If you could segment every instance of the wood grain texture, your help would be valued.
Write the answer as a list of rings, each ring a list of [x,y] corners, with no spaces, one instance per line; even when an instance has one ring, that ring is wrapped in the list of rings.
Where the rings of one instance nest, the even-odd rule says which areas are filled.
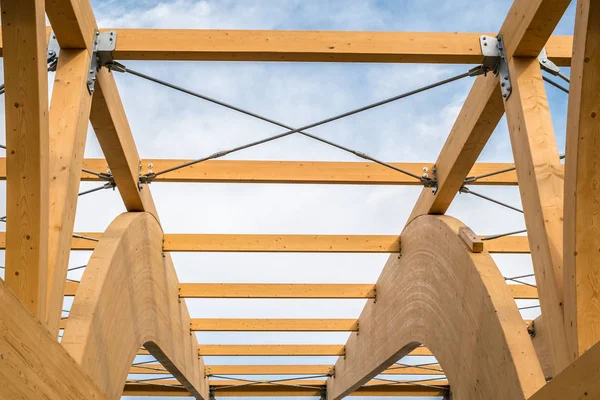
[[[273,319],[236,319],[214,318],[195,318],[191,320],[191,331],[220,331],[224,332],[239,331],[280,332],[290,331],[299,332],[332,332],[359,331],[356,319],[285,319],[281,318]]]
[[[376,285],[372,284],[281,284],[261,283],[257,284],[201,283],[179,283],[179,298],[208,298],[289,299],[343,299],[376,298]],[[538,294],[536,288],[527,285],[507,284],[515,299],[538,299]],[[65,285],[65,296],[74,296],[80,283],[67,281]]]
[[[120,194],[128,211],[146,211],[158,218],[156,210],[149,187],[138,188],[139,166],[140,160],[130,127],[116,85],[113,75],[106,69],[101,69],[97,75],[96,90],[93,98],[90,118],[91,122]]]
[[[555,374],[568,365],[568,355],[563,312],[563,191],[564,179],[540,67],[537,58],[519,58],[515,57],[509,63],[513,93],[505,103],[507,119],[518,179],[530,247],[533,251],[532,258],[544,321],[550,327],[548,333]]]
[[[571,364],[558,375],[531,397],[529,400],[553,400],[574,399],[572,400],[595,399],[600,398],[600,362],[600,343],[597,343]]]
[[[392,235],[293,235],[213,234],[164,234],[165,242],[163,250],[169,252],[317,252],[330,253],[334,252],[365,253],[395,253],[399,251],[398,236]],[[512,236],[486,241],[486,250],[491,253],[505,253],[526,254],[530,252],[527,236]],[[92,250],[98,245],[96,241],[78,238],[73,238],[71,244],[71,250]],[[93,238],[100,238],[101,234],[97,232],[78,232],[77,234]],[[0,232],[0,249],[4,249],[6,236],[4,232]]]
[[[253,375],[328,375],[332,374],[334,370],[334,366],[330,365],[206,365],[205,370],[206,376]],[[439,365],[433,364],[423,368],[400,365],[395,365],[380,373],[386,375],[442,375],[444,374]],[[158,375],[165,374],[166,369],[159,364],[153,363],[146,363],[132,366],[128,372],[133,375]]]
[[[465,225],[450,217],[422,216],[409,223],[402,236],[403,246],[402,257],[390,258],[377,283],[378,293],[377,302],[368,302],[359,319],[359,335],[352,334],[346,345],[346,356],[337,360],[334,376],[328,380],[328,399],[339,399],[354,391],[420,344],[426,345],[434,354],[444,370],[457,399],[526,399],[545,383],[543,374],[526,328],[503,278],[488,252],[471,253],[458,236],[458,229]]]
[[[292,386],[258,385],[247,385],[243,386],[227,388],[221,387],[215,393],[217,397],[278,397],[282,398],[305,397],[317,397],[321,395],[321,388],[302,387]],[[416,384],[388,385],[382,384],[363,387],[358,390],[350,396],[380,396],[417,397],[425,397],[429,398],[447,395],[447,390],[443,386],[429,387]],[[161,386],[157,384],[129,384],[125,385],[123,396],[171,396],[178,397],[189,396],[188,392],[184,389],[179,387]],[[309,386],[315,386],[313,381],[291,381],[299,385],[305,382]],[[233,386],[237,385],[233,382]]]
[[[115,54],[119,60],[228,61],[370,62],[453,63],[480,63],[482,59],[478,39],[483,33],[494,37],[493,33],[435,32],[393,32],[277,31],[166,29],[129,29],[107,28],[100,31],[116,30],[119,38]],[[59,41],[64,48],[85,48],[91,39],[82,33],[73,35],[72,22],[76,18],[84,23],[86,31],[90,29],[91,24],[85,21],[83,10],[72,11],[64,6],[68,0],[48,0],[47,5],[49,11],[58,10],[70,13],[67,17],[53,15],[49,12],[50,21],[69,31],[58,33]],[[569,66],[571,59],[573,40],[571,36],[554,35],[547,41],[546,48],[549,58],[558,65]],[[421,46],[425,39],[440,39],[437,43],[428,42]],[[85,5],[83,0],[71,0],[71,4]],[[343,41],[342,46],[332,46],[333,41]],[[0,34],[0,56],[3,51]],[[450,43],[450,47],[441,44]],[[51,28],[47,27],[48,34]]]
[[[52,94],[49,120],[50,126],[49,147],[50,160],[49,201],[48,266],[46,319],[50,332],[57,333],[63,302],[64,283],[67,273],[75,216],[77,205],[81,171],[90,115],[91,97],[87,88],[87,81],[90,64],[90,57],[87,50],[75,50],[63,49],[60,53]]]
[[[437,161],[438,189],[434,195],[428,187],[423,190],[409,218],[408,222],[420,215],[429,214],[444,214],[467,176],[468,172],[476,161],[503,114],[502,100],[497,78],[480,76],[475,82],[463,106]],[[569,4],[571,0],[515,0],[499,32],[504,38],[507,60],[515,56],[529,55],[537,57]]]
[[[13,293],[0,280],[0,398],[8,400],[17,399],[76,400],[86,399],[97,400],[108,400],[108,398],[82,370],[69,354],[56,340],[56,336],[50,334],[42,324],[35,318],[30,313]]]
[[[219,160],[211,160],[158,176],[153,182],[207,183],[250,183],[337,184],[382,185],[421,185],[421,181],[371,162],[292,161]],[[177,166],[190,161],[182,159],[142,159],[142,173],[156,172]],[[516,174],[512,171],[476,180],[473,185],[517,185]],[[511,163],[476,163],[469,172],[469,176],[477,176],[513,167]],[[422,169],[426,167],[430,170],[434,164],[427,162],[396,162],[390,164],[419,175],[423,173]],[[84,167],[89,170],[100,172],[106,172],[108,165],[105,159],[84,159]],[[98,176],[82,172],[81,180],[92,181],[99,181]],[[0,179],[4,178],[2,163],[5,159],[0,158]]]
[[[207,400],[207,385],[203,373],[203,361],[198,356],[196,338],[189,331],[190,321],[185,303],[179,301],[177,277],[169,257],[161,251],[162,231],[156,219],[150,213],[125,213],[116,218],[106,231],[92,255],[84,273],[67,321],[62,342],[63,346],[111,399],[120,398],[129,368],[138,350],[142,345],[198,399]]]
[[[97,28],[90,0],[47,0],[46,5],[47,15],[53,30],[62,49],[86,49],[91,53],[92,43],[95,31]]]
[[[573,57],[568,109],[565,180],[564,237],[564,315],[571,362],[600,340],[600,258],[597,253],[600,246],[600,189],[598,183],[600,176],[600,69],[600,5],[597,1],[581,0],[577,2]]]
[[[48,261],[48,217],[49,209],[48,186],[49,147],[48,140],[48,80],[47,75],[44,0],[1,0],[2,17],[4,53],[5,108],[7,159],[6,208],[7,217],[6,283],[17,295],[31,312],[45,323],[47,265]]]
[[[252,61],[315,62],[365,62],[388,63],[427,63],[474,64],[481,63],[483,59],[479,43],[480,33],[442,32],[398,32],[304,31],[215,30],[154,29],[117,29],[118,39],[115,58],[122,60]],[[561,65],[567,65],[571,55],[569,37],[556,36],[551,38],[547,46],[549,57]]]

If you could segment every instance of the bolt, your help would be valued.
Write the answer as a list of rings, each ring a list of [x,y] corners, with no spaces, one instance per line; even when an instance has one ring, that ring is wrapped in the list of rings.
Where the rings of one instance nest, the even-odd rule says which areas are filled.
[[[489,44],[486,42],[485,41],[484,46],[487,46]]]
[[[153,168],[153,163],[149,163],[148,166],[148,168]]]
[[[111,175],[111,171],[112,170],[108,169],[106,170],[106,174]]]
[[[149,169],[148,172],[148,174],[153,174],[153,171]]]
[[[503,81],[501,84],[501,87],[505,87],[505,83]]]
[[[425,173],[421,176],[424,178],[428,178],[428,174],[426,173]]]
[[[543,58],[542,63],[546,64],[544,63],[547,63],[547,61],[548,60],[544,59]]]
[[[428,168],[426,167],[424,167],[422,168],[423,172],[428,172]]]
[[[505,80],[509,80],[509,77],[507,76],[504,77]]]

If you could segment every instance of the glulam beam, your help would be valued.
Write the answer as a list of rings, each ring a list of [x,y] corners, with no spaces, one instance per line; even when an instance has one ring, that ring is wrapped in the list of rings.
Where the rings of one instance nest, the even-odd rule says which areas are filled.
[[[568,356],[563,309],[563,191],[564,179],[540,66],[537,57],[513,57],[508,64],[511,77],[512,94],[505,102],[506,114],[519,185],[530,246],[537,285],[539,289],[541,310],[544,316],[544,323],[548,325],[549,352],[551,352],[555,374],[568,365]]]
[[[393,235],[312,235],[230,234],[165,234],[164,251],[171,252],[293,252],[330,253],[398,253],[400,249],[399,236]],[[510,236],[486,241],[483,247],[490,253],[502,253],[525,254],[530,252],[527,236]],[[75,235],[81,235],[87,238],[73,238],[71,244],[71,250],[94,250],[101,233],[95,232],[80,232]],[[0,249],[4,249],[6,237],[5,232],[0,232]]]
[[[7,220],[6,251],[6,283],[17,295],[32,314],[45,322],[47,288],[49,208],[48,181],[49,154],[48,89],[47,56],[45,30],[45,2],[41,0],[1,0],[0,5],[2,12],[3,42],[5,58],[4,65],[6,141],[7,164],[6,205]]]
[[[600,259],[597,252],[600,247],[600,221],[599,188],[596,183],[600,180],[600,169],[598,165],[600,154],[600,60],[600,5],[597,1],[581,0],[577,2],[574,41],[574,50],[568,107],[565,171],[564,248],[564,302],[565,322],[571,362],[584,353],[600,340],[600,311],[599,305]]]

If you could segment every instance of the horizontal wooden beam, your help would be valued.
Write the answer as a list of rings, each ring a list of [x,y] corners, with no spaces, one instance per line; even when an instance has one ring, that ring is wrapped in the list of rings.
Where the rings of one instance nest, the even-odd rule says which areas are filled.
[[[303,284],[299,283],[289,284],[254,283],[247,284],[229,283],[179,283],[180,298],[240,298],[281,299],[369,299],[376,298],[376,286],[372,284]],[[515,299],[538,299],[537,289],[530,286],[509,284],[508,286]],[[74,296],[79,285],[77,282],[67,282],[65,288],[65,296]]]
[[[211,376],[222,375],[226,376],[235,375],[329,375],[333,373],[333,365],[212,365],[205,367],[205,372],[207,376]],[[399,365],[394,365],[387,370],[383,371],[382,374],[389,375],[444,375],[440,366],[436,364],[419,367]],[[131,374],[147,374],[154,375],[169,374],[160,364],[154,363],[148,363],[132,366],[129,372]]]
[[[279,31],[233,30],[117,29],[117,43],[114,57],[118,60],[184,60],[207,61],[275,61],[298,62],[365,62],[388,63],[432,63],[475,64],[483,62],[479,41],[480,33],[393,32]],[[546,47],[549,58],[561,65],[568,65],[571,57],[572,38],[568,36],[555,36],[550,38]]]
[[[317,397],[321,395],[321,388],[310,388],[319,385],[318,381],[296,380],[283,383],[291,385],[305,385],[309,387],[274,385],[247,385],[247,382],[231,380],[211,381],[212,382],[223,382],[223,384],[210,385],[216,388],[215,394],[217,398],[222,397]],[[388,385],[383,381],[374,380],[372,385],[366,385],[349,396],[390,396],[429,397],[442,396],[446,393],[447,381],[427,381],[426,385],[412,384],[394,384]],[[124,386],[123,396],[156,396],[185,397],[190,395],[183,387],[175,385],[169,380],[159,380],[152,383],[129,383]],[[228,386],[243,385],[238,387],[223,387]]]
[[[165,234],[164,251],[171,252],[301,252],[324,253],[398,253],[400,249],[399,236],[395,235],[287,235],[265,234]],[[484,242],[484,249],[492,253],[530,253],[529,245],[526,236],[508,236]],[[78,238],[74,238],[72,242],[72,250],[94,250],[97,242],[93,240]],[[76,233],[89,238],[97,239],[101,238],[101,233]],[[5,232],[0,232],[0,249],[5,249]]]
[[[393,185],[423,185],[420,181],[398,172],[371,162],[292,161],[217,160],[211,160],[158,176],[154,182],[205,183],[245,183],[322,184]],[[142,164],[142,173],[150,171],[157,172],[183,164],[191,160],[167,159],[143,159]],[[473,185],[518,185],[514,170],[474,180]],[[471,170],[469,176],[479,176],[511,168],[514,164],[506,163],[477,163]],[[391,164],[414,174],[421,175],[425,166],[430,170],[434,164],[427,162],[397,162]],[[84,169],[106,173],[108,168],[105,159],[84,159]],[[99,177],[93,174],[82,172],[81,179],[85,181],[101,181]],[[0,179],[5,179],[4,159],[0,157]]]
[[[310,332],[335,332],[358,331],[357,319],[236,319],[214,318],[199,318],[191,320],[191,331],[250,331],[273,332],[291,331]]]

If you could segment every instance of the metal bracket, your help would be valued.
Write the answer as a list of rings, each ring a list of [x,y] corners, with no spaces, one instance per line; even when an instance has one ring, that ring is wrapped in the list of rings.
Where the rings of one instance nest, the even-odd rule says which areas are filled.
[[[215,388],[213,387],[212,386],[209,390],[209,400],[216,400],[215,393]]]
[[[499,77],[502,94],[505,100],[509,98],[512,92],[512,88],[503,40],[501,35],[496,38],[490,36],[482,35],[480,38],[480,46],[484,59],[483,66],[493,71],[495,75]]]
[[[538,57],[538,60],[540,64],[541,69],[546,72],[554,76],[559,76],[560,72],[560,68],[553,62],[547,58],[547,54],[545,48],[543,48]]]
[[[47,50],[47,57],[48,71],[56,71],[57,64],[60,51],[60,46],[53,31],[51,32]]]
[[[93,95],[97,73],[101,67],[113,62],[112,52],[115,50],[116,46],[117,33],[114,31],[101,32],[95,31],[93,45],[87,84],[89,93]]]

